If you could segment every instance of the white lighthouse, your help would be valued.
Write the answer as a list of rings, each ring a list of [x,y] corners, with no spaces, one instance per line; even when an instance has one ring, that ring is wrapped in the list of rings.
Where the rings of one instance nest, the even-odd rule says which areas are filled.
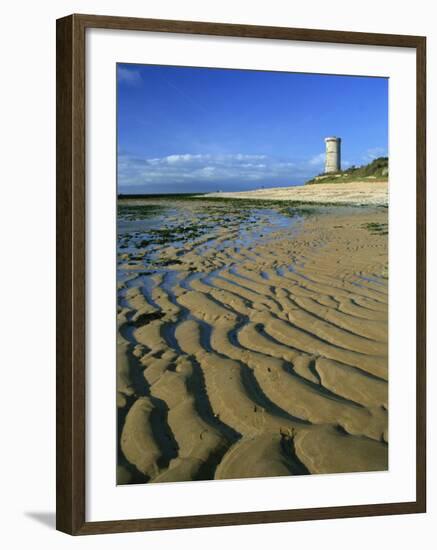
[[[329,173],[338,172],[341,170],[341,138],[337,137],[326,137],[325,140],[326,147],[325,168],[325,173]]]

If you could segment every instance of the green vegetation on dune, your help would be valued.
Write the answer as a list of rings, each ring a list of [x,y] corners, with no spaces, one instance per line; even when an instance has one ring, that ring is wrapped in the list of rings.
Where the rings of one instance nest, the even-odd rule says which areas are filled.
[[[321,174],[306,182],[306,184],[345,183],[360,181],[387,181],[389,172],[388,163],[388,157],[379,157],[368,164],[359,167],[353,166],[345,170],[333,173],[325,174]]]

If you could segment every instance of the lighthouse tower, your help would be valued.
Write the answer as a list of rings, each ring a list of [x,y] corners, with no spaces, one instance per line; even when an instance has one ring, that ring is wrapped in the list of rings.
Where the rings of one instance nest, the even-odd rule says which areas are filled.
[[[337,137],[326,137],[325,140],[326,147],[325,168],[325,173],[330,173],[337,172],[341,170],[341,138]]]

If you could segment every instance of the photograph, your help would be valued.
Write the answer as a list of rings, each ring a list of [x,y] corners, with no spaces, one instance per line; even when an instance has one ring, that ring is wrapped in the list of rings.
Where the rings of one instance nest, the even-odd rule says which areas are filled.
[[[116,417],[117,425],[116,481],[118,485],[388,471],[388,461],[388,350],[389,78],[361,75],[354,76],[217,68],[120,63],[116,63],[117,155],[117,313]]]
[[[273,544],[303,546],[302,550],[429,550],[436,546],[437,500],[432,491],[437,448],[432,426],[437,422],[437,403],[432,399],[433,365],[437,362],[437,249],[431,238],[437,231],[437,187],[432,136],[437,136],[437,111],[426,107],[437,92],[437,50],[437,27],[430,4],[420,0],[406,10],[393,0],[360,6],[349,1],[270,2],[140,1],[90,0],[43,3],[16,1],[3,5],[2,161],[4,242],[3,361],[2,428],[2,549],[62,550],[107,550],[240,550],[269,550]]]

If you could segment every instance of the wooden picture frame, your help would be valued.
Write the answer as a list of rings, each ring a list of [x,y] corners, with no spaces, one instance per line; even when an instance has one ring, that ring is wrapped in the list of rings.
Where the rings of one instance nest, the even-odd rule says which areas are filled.
[[[426,378],[425,369],[426,347],[425,273],[426,257],[426,38],[418,36],[412,36],[211,23],[85,15],[71,15],[57,21],[57,272],[57,529],[72,535],[126,532],[136,531],[295,521],[426,512]],[[417,336],[416,499],[410,502],[380,504],[190,516],[90,522],[86,522],[85,473],[85,434],[86,422],[85,389],[85,261],[86,253],[85,208],[86,197],[85,186],[85,31],[90,28],[253,38],[380,46],[414,49],[416,53],[417,119]]]

